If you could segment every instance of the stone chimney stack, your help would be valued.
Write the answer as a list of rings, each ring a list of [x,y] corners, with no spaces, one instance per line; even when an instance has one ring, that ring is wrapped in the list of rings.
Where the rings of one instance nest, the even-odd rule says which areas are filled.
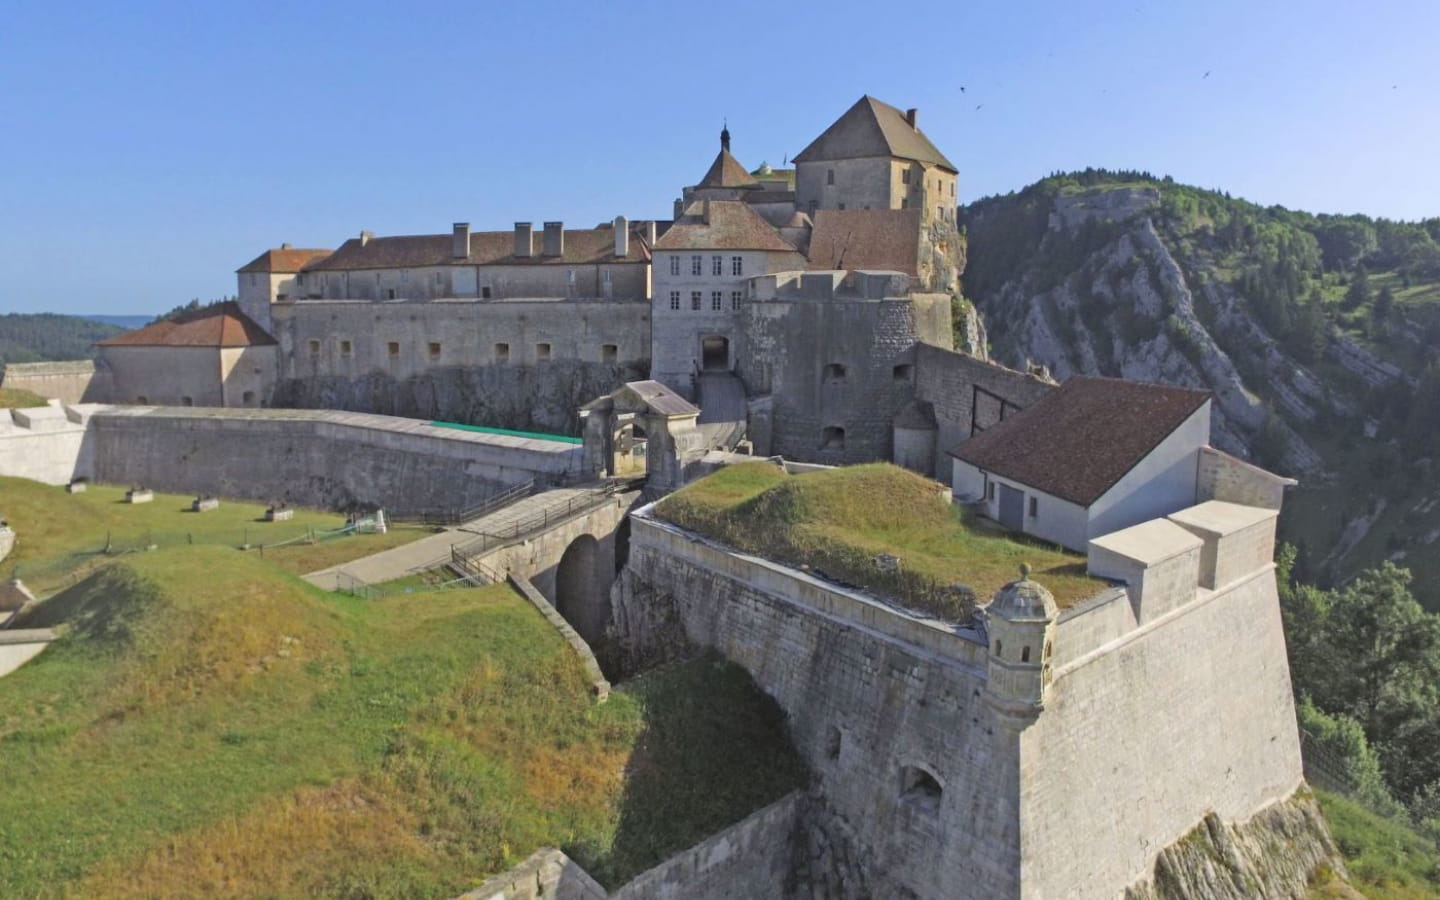
[[[649,220],[643,223],[643,232],[645,241],[648,247],[653,248],[657,239],[657,226],[655,220]]]
[[[454,223],[452,235],[452,257],[456,259],[465,259],[469,257],[470,249],[470,223]]]
[[[613,220],[614,240],[614,252],[616,257],[622,259],[628,257],[629,247],[629,223],[625,216],[618,216]]]
[[[360,240],[361,246],[366,246],[374,237],[374,233],[367,230],[363,230],[360,234]]]
[[[293,248],[292,244],[288,242],[282,242],[280,249],[285,250],[289,250]]]
[[[911,108],[906,110],[905,117],[908,125],[913,129],[918,130],[917,126],[918,108]]]
[[[516,222],[514,226],[514,256],[518,258],[530,258],[534,255],[533,238],[533,227],[531,222]]]
[[[547,257],[558,257],[563,256],[564,248],[564,229],[563,222],[555,221],[546,221],[543,226],[543,255]]]

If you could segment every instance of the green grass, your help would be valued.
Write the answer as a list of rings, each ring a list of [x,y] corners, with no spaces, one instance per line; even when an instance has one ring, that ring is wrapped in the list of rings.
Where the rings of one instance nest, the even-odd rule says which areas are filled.
[[[890,464],[870,464],[793,476],[766,462],[724,468],[661,501],[655,510],[661,518],[743,549],[795,565],[808,565],[838,579],[897,599],[914,608],[955,619],[969,615],[947,586],[966,584],[983,600],[1017,577],[1020,563],[1031,564],[1033,577],[1051,590],[1061,608],[1098,593],[1107,583],[1087,576],[1083,557],[1040,542],[1002,532],[970,520],[944,499],[945,487]],[[899,575],[880,572],[873,559],[884,552],[902,558]]]
[[[166,547],[216,544],[237,547],[249,542],[258,554],[261,546],[343,526],[343,515],[299,508],[290,522],[263,522],[264,504],[224,500],[219,509],[202,513],[190,512],[190,495],[156,493],[152,503],[133,505],[124,502],[124,487],[92,484],[85,493],[71,494],[61,488],[23,479],[0,477],[0,514],[7,518],[18,535],[16,550],[0,565],[0,578],[17,572],[33,590],[48,591],[70,583],[110,557],[78,558],[76,554],[98,554],[109,544],[113,553],[155,545]],[[416,529],[395,529],[384,535],[352,535],[311,545],[302,543],[263,551],[266,559],[285,570],[300,573],[314,571],[415,540],[424,533]]]
[[[1371,900],[1431,900],[1440,896],[1440,855],[1434,845],[1402,824],[1378,816],[1347,798],[1322,791],[1315,791],[1332,834],[1341,850],[1354,887]]]
[[[27,390],[11,388],[0,388],[0,409],[9,408],[24,408],[39,407],[47,405],[46,400],[42,397]]]
[[[63,639],[0,682],[0,752],[7,789],[0,791],[0,864],[8,897],[452,897],[546,844],[571,848],[615,882],[803,784],[804,774],[785,742],[779,714],[737,669],[706,660],[655,673],[596,705],[573,653],[536,611],[506,586],[394,596],[372,603],[319,591],[252,555],[217,546],[128,556],[35,608],[22,625],[64,625]]]

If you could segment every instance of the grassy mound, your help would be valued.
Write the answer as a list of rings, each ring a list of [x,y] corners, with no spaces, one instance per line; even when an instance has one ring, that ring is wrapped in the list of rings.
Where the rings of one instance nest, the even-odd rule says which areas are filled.
[[[7,788],[0,792],[0,863],[8,897],[371,897],[454,896],[548,843],[571,849],[618,882],[804,782],[775,712],[742,674],[706,660],[655,675],[597,707],[573,653],[537,612],[506,586],[397,595],[375,604],[321,592],[248,553],[200,546],[124,557],[29,612],[26,625],[64,625],[64,637],[0,683],[0,751]],[[677,757],[680,714],[697,729]]]
[[[1403,824],[1379,816],[1353,801],[1339,795],[1317,790],[1316,794],[1333,836],[1342,853],[1354,887],[1371,900],[1433,900],[1440,897],[1440,854],[1435,845]],[[1323,885],[1318,885],[1315,896],[1324,897],[1342,895],[1326,893]]]
[[[42,397],[28,390],[12,388],[0,388],[0,409],[41,407],[47,405],[46,400]]]
[[[225,500],[219,509],[203,513],[190,512],[190,495],[157,493],[152,503],[133,505],[124,502],[125,487],[91,484],[85,493],[69,494],[62,488],[20,478],[0,477],[0,511],[10,522],[19,538],[15,551],[0,564],[0,578],[17,572],[32,589],[45,592],[74,582],[77,573],[88,574],[90,564],[106,561],[105,547],[116,553],[157,545],[161,548],[198,545],[252,546],[270,562],[296,574],[314,571],[415,540],[424,535],[417,529],[397,529],[383,535],[354,535],[314,544],[296,543],[260,551],[260,545],[277,543],[342,527],[343,515],[299,508],[290,522],[263,522],[264,504]]]
[[[767,462],[727,467],[662,500],[655,512],[664,519],[740,548],[791,564],[809,566],[843,582],[894,597],[910,607],[957,620],[970,614],[950,586],[964,583],[982,600],[1016,577],[1020,563],[1030,563],[1035,578],[1051,590],[1062,607],[1099,592],[1105,584],[1086,575],[1083,558],[1047,544],[983,528],[967,520],[958,509],[945,501],[943,486],[890,464],[871,464],[790,476]],[[879,553],[901,557],[900,572],[882,572],[874,562]]]

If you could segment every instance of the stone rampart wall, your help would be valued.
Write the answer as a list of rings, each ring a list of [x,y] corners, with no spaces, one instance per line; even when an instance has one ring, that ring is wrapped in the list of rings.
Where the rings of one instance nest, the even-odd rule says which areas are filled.
[[[763,560],[739,554],[639,513],[632,517],[631,558],[615,594],[615,640],[632,644],[675,638],[666,628],[678,628],[691,643],[714,648],[749,671],[788,713],[792,742],[818,778],[828,811],[825,833],[850,835],[853,843],[844,854],[867,878],[873,896],[951,896],[960,884],[977,897],[1016,896],[1019,876],[1017,755],[1013,737],[991,724],[982,696],[986,647],[948,628],[911,617],[857,594]],[[944,789],[938,798],[916,788],[915,773],[923,771]]]
[[[1012,370],[957,352],[921,343],[915,354],[915,397],[933,405],[937,426],[935,454],[936,478],[946,483],[952,479],[950,450],[972,435],[972,423],[982,430],[1000,421],[1002,409],[997,397],[1005,401],[1009,412],[1029,406],[1054,389],[1055,385],[1028,374]]]
[[[544,483],[578,470],[581,450],[578,445],[438,428],[416,421],[351,413],[266,410],[212,410],[118,406],[97,411],[90,419],[94,454],[94,477],[101,481],[144,485],[163,490],[217,495],[340,509],[379,505],[394,510],[450,509],[462,507],[532,477]]]
[[[29,391],[47,399],[57,399],[65,403],[106,402],[110,400],[110,372],[104,368],[98,370],[93,360],[86,360],[9,364],[0,373],[0,387]]]
[[[19,477],[54,485],[66,484],[76,477],[90,477],[93,473],[94,447],[84,420],[84,414],[70,407],[50,406],[25,410],[0,410],[0,476]]]

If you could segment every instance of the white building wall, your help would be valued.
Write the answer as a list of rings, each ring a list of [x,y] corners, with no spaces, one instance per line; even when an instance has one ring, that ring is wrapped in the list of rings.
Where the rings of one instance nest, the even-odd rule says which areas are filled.
[[[1208,400],[1090,507],[1088,531],[1084,538],[1096,537],[1152,519],[1161,517],[1195,504],[1200,449],[1209,442],[1211,404]],[[1083,540],[1076,549],[1085,549]]]

